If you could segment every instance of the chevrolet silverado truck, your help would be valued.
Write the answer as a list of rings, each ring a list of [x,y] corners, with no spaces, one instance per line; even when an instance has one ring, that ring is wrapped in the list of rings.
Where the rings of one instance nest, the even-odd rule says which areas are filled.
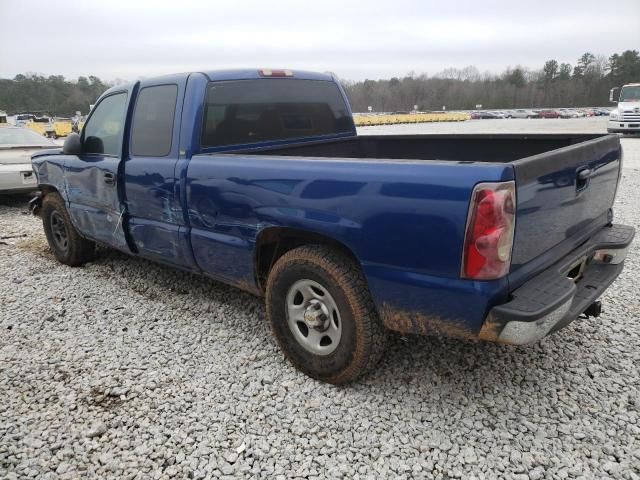
[[[598,298],[620,273],[634,229],[614,223],[612,207],[621,173],[621,146],[616,135],[357,135],[346,95],[334,75],[300,71],[255,69],[188,73],[143,80],[111,88],[98,100],[81,132],[68,137],[62,149],[36,153],[31,159],[41,195],[32,200],[33,211],[41,216],[49,247],[60,262],[74,267],[92,259],[98,244],[224,282],[265,298],[267,317],[280,348],[293,365],[311,377],[336,384],[348,383],[374,367],[383,354],[389,331],[416,334],[436,333],[513,344],[532,344],[583,315],[599,316]]]

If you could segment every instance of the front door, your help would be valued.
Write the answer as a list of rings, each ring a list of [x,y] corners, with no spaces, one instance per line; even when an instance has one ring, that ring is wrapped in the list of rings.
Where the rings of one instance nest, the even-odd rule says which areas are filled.
[[[65,165],[66,173],[66,192],[69,203],[69,211],[76,227],[82,234],[99,242],[117,248],[127,250],[122,222],[123,218],[123,210],[118,192],[121,179],[118,175],[118,169],[122,156],[123,133],[125,125],[128,91],[118,91],[103,98],[94,108],[83,130],[82,139],[83,153],[78,156],[70,157]]]

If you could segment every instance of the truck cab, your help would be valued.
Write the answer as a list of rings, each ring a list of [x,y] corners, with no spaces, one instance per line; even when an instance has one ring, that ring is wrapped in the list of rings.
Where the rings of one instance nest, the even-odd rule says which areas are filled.
[[[617,108],[611,111],[607,128],[608,133],[640,133],[640,83],[634,83],[625,85],[620,88],[613,88],[610,92],[610,101],[617,104]]]

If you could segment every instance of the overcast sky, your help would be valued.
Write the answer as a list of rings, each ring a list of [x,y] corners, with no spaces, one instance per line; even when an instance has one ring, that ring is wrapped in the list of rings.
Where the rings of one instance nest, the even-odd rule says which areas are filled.
[[[586,51],[607,55],[627,49],[640,49],[640,0],[555,0],[551,1],[491,0],[370,0],[366,1],[302,0],[207,1],[177,0],[162,1],[120,0],[95,1],[89,0],[0,0],[0,78],[11,78],[20,73],[62,74],[67,77],[95,75],[107,80],[128,79],[182,71],[242,67],[281,67],[335,72],[342,78],[357,80],[405,75],[410,72],[434,74],[447,68],[474,65],[482,71],[498,72],[517,64],[537,69],[549,58],[574,64],[577,58]]]

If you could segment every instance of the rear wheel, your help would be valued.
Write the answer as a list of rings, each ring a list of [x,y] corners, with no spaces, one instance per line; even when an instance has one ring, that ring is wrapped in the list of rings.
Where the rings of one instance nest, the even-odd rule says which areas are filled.
[[[57,260],[64,264],[71,266],[78,266],[92,259],[95,254],[95,243],[81,237],[73,225],[61,197],[56,193],[48,193],[44,199],[41,214],[44,228],[48,243]]]
[[[357,264],[347,256],[334,249],[317,245],[299,247],[288,252],[277,261],[268,277],[266,297],[267,314],[274,334],[281,349],[294,366],[312,378],[335,384],[348,383],[374,368],[382,356],[386,346],[387,332],[378,316],[363,276]]]

